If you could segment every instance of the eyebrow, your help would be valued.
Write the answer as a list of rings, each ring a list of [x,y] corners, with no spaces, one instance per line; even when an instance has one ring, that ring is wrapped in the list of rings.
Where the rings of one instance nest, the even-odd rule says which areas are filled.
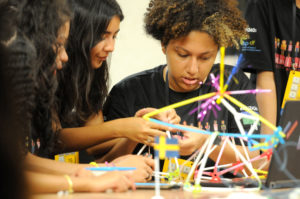
[[[191,53],[187,50],[181,47],[177,46],[174,48],[177,50],[181,50],[185,51],[185,52],[190,54]],[[207,51],[205,52],[199,54],[201,55],[205,55],[211,53],[211,51]]]
[[[104,34],[112,34],[112,32],[106,31],[105,30]],[[120,30],[121,29],[117,30],[114,34],[117,34]]]

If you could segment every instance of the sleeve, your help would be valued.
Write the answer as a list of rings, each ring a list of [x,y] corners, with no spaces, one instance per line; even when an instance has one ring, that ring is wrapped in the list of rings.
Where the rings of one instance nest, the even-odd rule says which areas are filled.
[[[246,12],[245,17],[249,25],[250,26],[246,29],[249,34],[249,39],[241,41],[241,47],[240,49],[243,56],[241,63],[241,67],[244,71],[248,72],[267,71],[273,71],[272,67],[273,53],[272,46],[274,46],[274,37],[272,29],[272,21],[270,16],[272,16],[272,12],[271,1],[265,0],[249,0],[248,5]]]
[[[120,85],[115,85],[110,92],[105,102],[103,110],[104,121],[114,120],[115,119],[127,117],[131,117],[132,115],[130,114],[125,102],[123,101],[126,99],[124,93],[125,93],[124,89],[120,88]]]

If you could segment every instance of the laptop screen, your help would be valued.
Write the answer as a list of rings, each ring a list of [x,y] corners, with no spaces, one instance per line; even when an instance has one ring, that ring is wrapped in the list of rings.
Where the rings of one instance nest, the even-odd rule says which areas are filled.
[[[300,101],[288,101],[285,106],[283,113],[280,119],[279,125],[284,129],[286,128],[286,133],[285,144],[280,144],[273,150],[273,154],[270,165],[269,170],[268,176],[266,182],[266,186],[270,188],[288,188],[293,187],[300,186],[300,148],[299,144],[300,140]]]

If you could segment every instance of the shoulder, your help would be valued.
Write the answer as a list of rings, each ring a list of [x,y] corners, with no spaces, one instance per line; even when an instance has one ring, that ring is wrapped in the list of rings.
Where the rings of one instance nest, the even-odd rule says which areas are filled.
[[[246,13],[259,12],[266,12],[275,11],[275,13],[282,14],[282,9],[286,8],[287,6],[292,4],[292,0],[249,0],[248,3],[247,10],[248,12]]]
[[[16,56],[24,56],[24,58],[30,59],[34,59],[36,56],[36,50],[33,44],[27,37],[20,33],[17,33],[16,38],[10,43],[8,47],[10,52],[10,55],[12,58]]]
[[[161,81],[161,80],[163,69],[166,66],[164,65],[160,65],[160,66],[139,72],[129,76],[125,78],[119,82],[113,87],[115,88],[134,87],[137,85],[145,84],[149,85],[149,82],[157,81]]]
[[[262,8],[270,6],[272,6],[280,4],[284,1],[287,1],[285,0],[248,0],[248,6],[257,6]],[[286,0],[289,1],[291,0]]]

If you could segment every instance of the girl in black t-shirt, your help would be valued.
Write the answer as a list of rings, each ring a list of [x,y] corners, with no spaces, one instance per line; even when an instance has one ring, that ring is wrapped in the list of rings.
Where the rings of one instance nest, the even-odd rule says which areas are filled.
[[[218,75],[219,71],[215,71],[217,65],[213,65],[220,47],[228,47],[233,46],[239,49],[239,40],[247,36],[246,29],[247,25],[240,12],[236,6],[237,2],[233,0],[193,0],[189,1],[175,0],[164,1],[162,0],[151,0],[144,19],[146,32],[161,43],[162,50],[166,57],[167,64],[163,65],[129,76],[114,86],[111,91],[105,104],[104,113],[108,120],[124,117],[126,117],[134,112],[142,106],[149,106],[159,108],[178,102],[187,98],[194,97],[219,90],[212,86],[210,74]],[[192,109],[197,109],[197,105],[194,107],[183,106],[178,112],[188,126],[192,124],[195,128],[200,127],[208,131],[212,131],[216,130],[230,132],[239,133],[239,129],[231,124],[235,123],[233,117],[226,116],[232,114],[224,108],[219,112],[218,117],[213,115],[212,111],[203,123],[197,124],[197,118],[188,113]],[[190,132],[184,132],[184,139],[180,141],[180,155],[190,155],[201,147],[208,138],[206,134],[198,134]],[[239,84],[232,83],[229,89],[238,90],[250,89],[249,79],[241,72],[236,74],[240,80]],[[221,164],[236,162],[235,153],[226,145],[221,161]],[[248,106],[252,106],[257,111],[255,97],[253,95],[240,97],[241,101]],[[210,155],[211,160],[216,161],[221,148],[219,145]],[[257,151],[253,152],[248,152],[252,158],[259,154]],[[242,146],[236,147],[244,154]],[[230,67],[229,67],[225,67],[228,72]],[[240,112],[243,110],[239,109],[236,111]]]

